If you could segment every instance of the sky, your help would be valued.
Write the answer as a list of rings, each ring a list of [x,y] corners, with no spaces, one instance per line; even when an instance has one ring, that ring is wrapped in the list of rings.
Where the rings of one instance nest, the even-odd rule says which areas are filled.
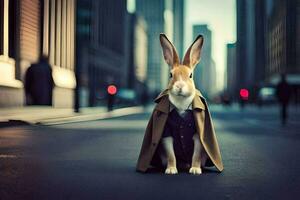
[[[208,24],[209,29],[212,31],[212,59],[216,62],[217,80],[217,87],[220,91],[224,86],[224,72],[226,68],[226,44],[231,43],[236,41],[236,0],[185,0],[185,39],[184,46],[186,50],[193,40],[193,24]]]

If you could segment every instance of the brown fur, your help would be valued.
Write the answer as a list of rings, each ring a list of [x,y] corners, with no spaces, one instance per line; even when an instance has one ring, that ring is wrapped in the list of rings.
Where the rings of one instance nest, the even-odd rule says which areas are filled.
[[[169,99],[176,108],[179,113],[184,113],[194,98],[196,90],[192,75],[195,65],[199,62],[200,58],[201,49],[203,44],[203,36],[198,36],[197,38],[189,48],[184,58],[183,64],[180,64],[179,58],[175,48],[173,45],[164,34],[160,34],[160,40],[163,51],[164,58],[166,62],[171,68],[170,74],[171,76],[168,86],[169,94]],[[167,164],[165,172],[167,174],[177,174],[176,163],[176,158],[174,153],[173,144],[173,137],[167,137],[162,139],[163,146],[166,154],[166,161]],[[192,174],[201,174],[201,161],[200,157],[202,150],[199,135],[196,133],[193,138],[194,142],[194,151],[190,171],[188,171]],[[165,158],[165,156],[161,153],[161,159]]]
[[[190,78],[191,73],[193,73],[189,66],[183,65],[176,65],[171,71],[170,73],[172,73],[172,77],[169,82],[168,86],[168,90],[169,88],[171,90],[175,82],[180,80],[180,78],[186,83],[188,87],[189,95],[192,95],[192,92],[195,91],[195,85],[193,79],[194,78]]]

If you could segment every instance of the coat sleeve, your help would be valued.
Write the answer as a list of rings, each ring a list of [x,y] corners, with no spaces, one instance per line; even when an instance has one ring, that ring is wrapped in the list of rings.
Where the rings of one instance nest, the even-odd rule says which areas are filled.
[[[152,158],[150,148],[152,144],[152,135],[153,119],[154,111],[151,116],[146,129],[142,145],[141,149],[137,163],[136,170],[142,172],[146,172],[146,171],[148,168]]]

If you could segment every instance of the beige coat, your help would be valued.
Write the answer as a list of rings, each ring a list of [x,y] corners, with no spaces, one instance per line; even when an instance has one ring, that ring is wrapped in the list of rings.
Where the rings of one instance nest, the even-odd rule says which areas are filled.
[[[155,100],[157,104],[152,114],[147,126],[136,168],[137,171],[144,172],[150,167],[150,164],[156,151],[162,135],[168,116],[170,103],[168,97],[168,90],[164,90]],[[193,112],[195,119],[196,129],[200,136],[200,140],[208,157],[206,164],[211,163],[221,172],[223,170],[223,166],[220,152],[217,140],[211,118],[206,101],[197,89],[195,97],[192,104]]]

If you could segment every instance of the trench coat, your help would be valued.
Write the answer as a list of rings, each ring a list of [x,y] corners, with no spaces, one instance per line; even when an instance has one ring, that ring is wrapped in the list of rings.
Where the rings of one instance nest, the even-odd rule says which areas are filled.
[[[146,172],[150,168],[155,156],[153,156],[157,154],[156,150],[157,151],[168,116],[169,112],[170,102],[168,96],[168,90],[165,90],[155,99],[156,105],[153,111],[150,119],[146,128],[144,137],[141,149],[136,166],[136,170],[140,172]],[[192,106],[195,123],[197,132],[199,135],[201,144],[205,151],[207,159],[204,166],[215,166],[220,173],[223,169],[223,165],[221,155],[214,128],[208,107],[205,99],[200,92],[201,91],[196,90],[196,94],[192,102]]]

